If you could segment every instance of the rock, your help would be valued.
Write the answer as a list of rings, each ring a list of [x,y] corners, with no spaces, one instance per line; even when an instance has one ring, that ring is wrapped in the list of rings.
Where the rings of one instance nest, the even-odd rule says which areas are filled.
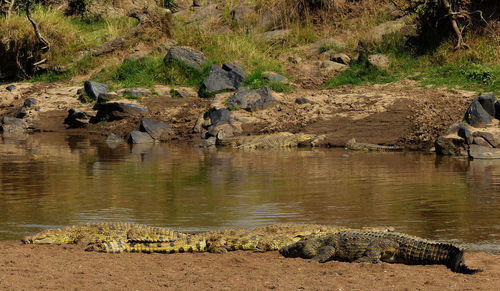
[[[463,138],[457,136],[449,135],[447,136],[439,136],[435,143],[436,153],[443,155],[462,156],[468,156],[468,146],[466,142]]]
[[[405,17],[397,20],[384,22],[369,30],[363,40],[369,43],[377,43],[388,37],[388,36],[396,33],[400,34],[405,37],[416,36],[417,34],[417,26],[415,22],[409,17]]]
[[[488,93],[480,95],[477,99],[483,108],[487,113],[493,117],[495,117],[495,105],[496,99],[493,93]]]
[[[370,65],[379,69],[384,69],[384,70],[389,68],[390,61],[389,60],[385,55],[379,54],[375,54],[368,56],[368,62]]]
[[[79,112],[74,109],[70,109],[68,113],[68,115],[65,119],[63,123],[69,125],[69,128],[80,128],[84,127],[88,125],[91,119],[91,117],[88,113],[84,112]]]
[[[457,135],[465,140],[468,145],[472,144],[473,140],[473,135],[472,135],[470,130],[467,125],[463,124],[464,123],[459,123],[457,127]]]
[[[15,134],[25,133],[28,127],[27,125],[22,119],[9,117],[4,116],[2,119],[2,124],[1,129],[4,133],[8,133]]]
[[[327,38],[329,39],[323,39],[315,42],[310,45],[309,48],[310,53],[315,54],[321,53],[328,50],[333,49],[337,50],[338,49],[344,49],[346,45],[342,42],[332,38]]]
[[[169,41],[159,44],[155,49],[157,52],[162,53],[167,52],[173,47],[177,45],[177,41],[175,40],[169,40]]]
[[[474,137],[473,144],[474,144],[485,147],[489,148],[493,148],[489,142],[482,137],[480,136],[476,136],[478,137]]]
[[[147,58],[147,54],[144,52],[134,52],[134,53],[127,55],[124,59],[124,61],[129,61],[144,62]]]
[[[117,94],[120,95],[124,96],[125,95],[134,96],[132,97],[138,98],[144,95],[150,95],[151,93],[151,91],[147,89],[141,88],[127,88],[129,89],[124,89],[117,91]]]
[[[26,117],[27,113],[27,111],[25,107],[23,107],[25,106],[21,107],[14,113],[14,117],[17,118],[21,119],[25,117]]]
[[[500,159],[500,149],[494,148],[490,148],[474,144],[470,146],[469,152],[469,156],[473,158],[474,159]]]
[[[349,56],[343,53],[336,53],[330,55],[330,61],[331,61],[342,64],[347,65],[349,65],[351,60]]]
[[[222,92],[227,91],[236,90],[235,83],[230,78],[229,73],[216,65],[211,65],[209,74],[204,80],[200,88],[200,92],[199,93],[200,97],[211,97],[216,94]]]
[[[321,70],[326,73],[335,72],[341,72],[347,69],[348,67],[346,65],[331,61],[324,61],[320,63],[320,68],[324,70]]]
[[[37,100],[33,98],[30,97],[30,98],[25,99],[24,103],[23,104],[24,107],[29,107],[33,106],[37,104]]]
[[[496,101],[494,107],[495,105],[495,117],[496,119],[500,119],[500,101]]]
[[[232,126],[228,123],[224,124],[222,124],[214,126],[210,126],[208,130],[208,132],[209,136],[213,136],[220,140],[230,137],[234,136],[234,131]]]
[[[270,81],[270,82],[281,83],[283,84],[288,83],[288,78],[274,72],[265,72],[262,74],[263,78],[264,78]]]
[[[117,98],[118,96],[118,94],[114,93],[107,93],[103,94],[100,94],[98,98],[97,99],[97,103],[100,104],[110,102],[112,100]]]
[[[211,111],[209,115],[209,118],[212,126],[216,126],[224,124],[229,123],[231,118],[232,112],[227,109],[223,108],[225,109],[220,109]]]
[[[174,98],[183,98],[194,97],[195,95],[190,92],[189,92],[185,90],[172,89],[171,92],[171,96]]]
[[[500,144],[500,136],[494,134],[490,132],[477,131],[472,134],[474,142],[474,143],[478,144],[480,144],[481,140],[479,143],[477,141],[477,139],[481,139],[485,141],[492,147],[498,147]]]
[[[130,132],[129,143],[134,144],[153,143],[154,143],[154,140],[147,132],[135,131]]]
[[[167,64],[172,61],[177,61],[184,64],[189,67],[197,70],[201,70],[203,66],[207,63],[208,60],[205,55],[201,52],[197,50],[187,47],[172,47],[168,52],[164,58],[164,63]]]
[[[274,44],[282,42],[288,38],[291,33],[291,29],[282,29],[278,30],[268,31],[267,32],[260,34],[256,35],[257,38],[263,39],[266,43],[270,44]]]
[[[228,103],[229,106],[237,108],[241,108],[250,111],[255,111],[264,109],[269,108],[277,104],[277,100],[273,97],[272,92],[270,88],[266,86],[256,90],[249,90],[243,87],[239,88],[237,92],[233,96],[229,98]]]
[[[118,143],[123,142],[123,141],[122,137],[119,136],[113,133],[112,133],[108,135],[106,139],[106,143]]]
[[[105,84],[100,83],[92,81],[85,81],[84,86],[85,91],[90,98],[94,100],[98,98],[100,94],[104,94],[108,92],[109,91],[109,87]]]
[[[211,147],[216,145],[216,137],[212,137],[214,136],[210,137],[198,144],[197,147]]]
[[[5,89],[11,92],[15,90],[16,88],[16,86],[14,85],[10,85],[5,88]]]
[[[301,97],[302,98],[297,98],[295,99],[295,103],[300,105],[305,104],[314,104],[314,102],[313,102],[308,99]]]
[[[236,24],[240,27],[243,27],[250,23],[251,21],[252,16],[255,17],[256,8],[255,5],[240,5],[231,10],[230,13],[232,22]]]
[[[106,120],[110,121],[114,120],[118,120],[132,117],[141,116],[146,113],[147,113],[147,109],[141,106],[134,104],[118,102],[111,102],[107,103],[103,103],[99,104],[99,103],[94,106],[94,109],[98,111],[96,117],[91,120],[92,123],[101,122],[99,121]]]
[[[243,83],[246,77],[244,71],[239,65],[229,63],[225,63],[222,65],[222,69],[226,71],[230,80],[232,81],[234,86],[236,89],[240,87]]]
[[[475,98],[467,110],[465,114],[465,119],[471,126],[476,127],[485,127],[492,122],[492,116],[483,108],[478,99],[479,98]]]
[[[140,131],[147,132],[152,138],[156,140],[160,140],[167,135],[173,132],[172,128],[171,128],[167,122],[161,121],[157,121],[152,119],[146,118],[142,118],[141,121],[140,127]]]

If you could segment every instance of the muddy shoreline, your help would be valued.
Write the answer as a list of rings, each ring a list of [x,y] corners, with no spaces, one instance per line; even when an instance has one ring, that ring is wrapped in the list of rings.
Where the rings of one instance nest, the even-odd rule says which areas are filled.
[[[328,90],[317,90],[299,89],[290,93],[273,93],[279,104],[266,110],[251,112],[243,110],[231,111],[236,119],[240,121],[242,132],[238,135],[254,135],[280,132],[305,133],[326,136],[322,146],[343,147],[349,139],[355,138],[359,142],[363,142],[384,145],[395,145],[414,150],[427,150],[432,147],[436,138],[452,124],[462,119],[467,107],[475,96],[472,92],[417,87],[411,80],[394,84],[352,87],[346,86]],[[82,103],[78,98],[77,91],[83,87],[60,83],[43,84],[19,83],[14,91],[1,93],[5,96],[0,104],[0,116],[13,116],[27,98],[34,98],[37,102],[37,111],[32,111],[26,120],[32,131],[64,132],[70,134],[90,134],[104,137],[111,133],[115,133],[126,140],[131,131],[139,129],[140,118],[131,118],[115,121],[90,124],[84,128],[70,128],[63,123],[70,109],[80,111],[93,112],[91,103]],[[196,97],[178,98],[160,94],[131,101],[123,99],[117,101],[141,105],[149,110],[144,117],[166,122],[172,127],[173,131],[164,142],[185,142],[196,144],[202,141],[201,134],[193,131],[197,120],[214,106],[215,100]],[[299,104],[295,101],[299,98],[304,98],[311,101],[305,104]],[[169,92],[171,87],[163,86],[156,92]]]
[[[25,245],[18,241],[1,241],[0,246],[0,289],[7,290],[34,289],[70,290],[82,289],[121,290],[125,289],[144,290],[194,290],[214,288],[218,290],[264,290],[268,289],[281,290],[408,290],[497,290],[500,285],[500,257],[482,252],[466,252],[465,263],[472,268],[482,268],[484,272],[472,275],[456,274],[442,265],[416,266],[381,263],[377,264],[332,262],[322,264],[301,259],[284,258],[277,251],[261,253],[239,251],[222,254],[201,253],[195,254],[108,254],[85,252],[81,246],[71,245],[58,246],[50,245]]]

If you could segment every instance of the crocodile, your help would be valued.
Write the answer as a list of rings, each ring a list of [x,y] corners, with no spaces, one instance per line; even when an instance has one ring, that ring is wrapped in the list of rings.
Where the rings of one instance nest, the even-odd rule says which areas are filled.
[[[157,253],[207,252],[218,253],[223,253],[228,251],[241,250],[267,251],[276,250],[310,236],[315,235],[332,233],[348,229],[343,228],[312,224],[277,224],[253,229],[232,229],[218,230],[189,235],[183,237],[178,239],[171,239],[165,236],[160,237],[153,232],[149,232],[140,235],[134,238],[129,235],[129,239],[125,240],[102,242],[88,246],[86,250],[110,253],[132,252]],[[392,231],[392,228],[369,228],[375,231]]]
[[[24,237],[22,240],[25,244],[82,244],[86,245],[94,243],[116,241],[127,241],[125,240],[138,241],[147,238],[146,235],[154,236],[163,240],[176,240],[187,236],[188,235],[166,228],[155,227],[139,224],[131,223],[109,222],[101,222],[99,223],[91,223],[55,229],[48,229],[32,235]]]
[[[347,142],[345,146],[346,150],[359,151],[377,151],[386,152],[403,151],[404,149],[403,147],[397,146],[386,146],[374,144],[357,142],[356,139],[353,138]]]
[[[285,148],[296,147],[300,145],[305,145],[309,146],[314,145],[314,142],[324,137],[315,135],[299,133],[295,134],[288,132],[278,132],[278,133],[250,136],[240,136],[221,139],[217,139],[217,145],[233,147],[234,148],[252,150],[250,149],[267,148],[265,149],[274,148]]]
[[[332,260],[352,262],[368,262],[377,263],[381,261],[389,263],[400,263],[413,265],[443,264],[454,272],[466,274],[472,274],[483,271],[480,269],[471,269],[466,266],[464,262],[464,251],[451,244],[437,242],[427,240],[417,237],[395,232],[379,232],[369,231],[350,230],[301,240],[280,249],[280,253],[286,257],[300,257],[308,259],[312,259],[323,263]]]

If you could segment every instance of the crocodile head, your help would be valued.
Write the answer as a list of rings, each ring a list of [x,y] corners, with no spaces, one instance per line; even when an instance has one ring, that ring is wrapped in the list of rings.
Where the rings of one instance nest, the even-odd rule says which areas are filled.
[[[40,232],[30,236],[25,236],[22,240],[23,243],[28,244],[70,244],[78,242],[78,238],[71,234],[60,230],[46,230],[41,232]]]

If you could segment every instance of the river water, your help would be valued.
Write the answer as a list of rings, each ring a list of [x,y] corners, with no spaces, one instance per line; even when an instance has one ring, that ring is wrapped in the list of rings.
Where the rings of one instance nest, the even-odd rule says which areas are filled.
[[[400,153],[373,153],[347,152],[342,149],[297,149],[247,152],[229,149],[205,150],[186,145],[149,145],[132,147],[126,144],[111,147],[101,141],[96,141],[83,136],[71,136],[47,133],[40,133],[18,138],[3,137],[0,147],[0,240],[18,239],[43,229],[99,221],[123,221],[170,227],[183,231],[201,231],[229,227],[253,227],[276,223],[317,223],[351,227],[372,226],[393,226],[398,231],[431,239],[453,242],[472,250],[500,253],[500,161],[467,160],[438,157],[432,154],[408,152]]]

